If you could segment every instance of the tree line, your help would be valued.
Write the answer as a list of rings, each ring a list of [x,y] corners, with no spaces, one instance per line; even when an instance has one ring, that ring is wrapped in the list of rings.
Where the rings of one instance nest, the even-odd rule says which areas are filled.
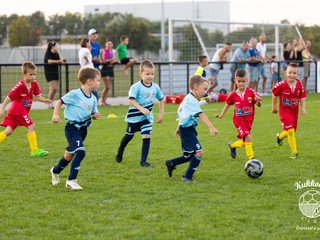
[[[131,14],[112,13],[96,14],[89,14],[84,16],[79,13],[75,13],[67,12],[63,15],[56,14],[49,16],[47,20],[41,11],[37,11],[29,16],[13,14],[9,16],[4,15],[0,16],[0,45],[3,45],[8,35],[9,37],[9,47],[13,48],[20,46],[37,46],[43,36],[54,38],[48,40],[57,40],[63,43],[78,43],[82,37],[86,36],[89,29],[94,28],[99,31],[99,43],[103,45],[107,39],[111,40],[116,44],[118,44],[120,36],[124,34],[129,35],[130,39],[130,48],[135,50],[139,53],[146,51],[152,51],[158,53],[161,46],[161,21],[150,21],[144,18],[135,17]],[[207,40],[221,42],[225,41],[236,42],[242,40],[245,35],[249,34],[253,35],[256,30],[256,36],[259,36],[259,27],[247,29],[246,28],[231,32],[226,36],[219,30],[212,33],[205,29],[200,30]],[[315,56],[320,52],[320,42],[317,42],[320,36],[320,26],[316,25],[312,26],[306,26],[301,23],[298,27],[304,39],[309,39],[312,43],[312,51]],[[188,44],[190,36],[184,36],[184,44]],[[181,32],[188,33],[184,28],[191,28],[191,26],[185,26],[180,29]],[[267,36],[273,36],[273,29],[270,29],[270,35],[266,32]],[[183,54],[188,61],[188,50]],[[289,24],[289,20],[284,20],[280,23],[285,23]],[[268,37],[268,42],[274,40]],[[199,45],[199,53],[201,49]],[[180,49],[178,44],[177,49]]]

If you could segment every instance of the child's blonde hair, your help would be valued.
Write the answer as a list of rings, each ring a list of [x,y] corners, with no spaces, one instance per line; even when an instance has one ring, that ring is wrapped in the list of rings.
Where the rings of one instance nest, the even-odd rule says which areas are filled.
[[[155,67],[152,61],[150,60],[145,60],[140,63],[140,67],[139,68],[140,72],[143,72],[144,68],[155,68]]]
[[[194,88],[194,87],[196,84],[201,85],[206,82],[208,83],[208,80],[199,75],[192,75],[191,77],[190,75],[189,82],[189,87],[192,91]]]
[[[34,63],[30,61],[26,61],[22,64],[21,68],[22,74],[26,74],[28,71],[28,70],[32,69],[30,70],[35,70],[37,69]]]

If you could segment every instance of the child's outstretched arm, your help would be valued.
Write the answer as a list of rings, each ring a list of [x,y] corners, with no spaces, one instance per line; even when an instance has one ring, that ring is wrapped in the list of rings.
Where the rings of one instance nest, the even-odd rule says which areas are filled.
[[[307,112],[305,108],[305,99],[301,99],[300,102],[301,110],[301,114],[304,116],[308,115],[307,114]]]
[[[41,102],[48,104],[51,104],[52,102],[52,100],[51,99],[47,99],[41,96],[36,96],[36,99]]]
[[[276,107],[277,103],[277,97],[273,95],[272,96],[272,108],[271,112],[275,114],[278,113],[277,106]]]
[[[200,113],[199,116],[199,117],[207,126],[209,128],[210,134],[214,136],[218,134],[219,131],[214,127],[208,118],[204,113]]]
[[[139,104],[134,100],[136,99],[129,99],[129,104],[133,106],[133,107],[137,109],[142,113],[145,115],[149,115],[150,113],[150,111],[148,109],[144,108]]]
[[[163,99],[159,101],[159,113],[157,117],[157,123],[161,123],[163,121],[164,113],[164,99]]]
[[[226,104],[225,105],[221,113],[220,114],[216,114],[214,115],[216,119],[217,118],[222,118],[228,110],[230,107],[230,105]]]
[[[59,115],[59,111],[62,105],[62,102],[60,98],[56,103],[55,106],[53,113],[52,122],[54,123],[58,123],[60,120]]]
[[[262,98],[258,95],[255,96],[256,105],[259,107],[261,107],[262,103]]]

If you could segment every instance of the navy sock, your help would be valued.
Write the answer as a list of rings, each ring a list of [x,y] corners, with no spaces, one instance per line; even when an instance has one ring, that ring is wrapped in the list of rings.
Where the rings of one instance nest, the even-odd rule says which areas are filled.
[[[185,155],[182,156],[177,158],[172,159],[171,161],[173,165],[174,166],[182,164],[186,162],[189,162],[191,158],[191,155],[187,156],[183,156]]]
[[[82,160],[84,159],[85,155],[85,151],[83,150],[78,150],[75,155],[74,160],[73,158],[70,170],[70,174],[68,178],[68,180],[73,180],[77,179],[77,176],[80,169],[80,165]]]
[[[150,138],[143,138],[142,150],[141,155],[141,162],[146,162],[147,160],[148,155],[150,147]]]
[[[53,172],[53,173],[58,174],[70,163],[70,161],[66,161],[63,156],[55,167],[54,165]]]
[[[199,165],[202,158],[201,157],[193,156],[190,161],[188,168],[184,176],[187,178],[192,179],[192,177],[194,173]]]
[[[120,145],[118,149],[119,152],[123,153],[124,150],[128,143],[133,139],[134,135],[125,134],[125,135],[122,139],[120,143]]]

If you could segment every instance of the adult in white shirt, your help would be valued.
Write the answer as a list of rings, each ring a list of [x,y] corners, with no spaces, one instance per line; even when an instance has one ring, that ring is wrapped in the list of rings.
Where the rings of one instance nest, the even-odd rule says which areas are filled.
[[[209,80],[210,85],[207,91],[207,92],[209,95],[218,84],[218,77],[217,79],[220,69],[224,68],[223,67],[223,63],[228,61],[228,57],[227,53],[232,49],[232,43],[228,42],[227,42],[223,47],[217,50],[213,56],[212,60],[213,64],[212,62],[209,66],[210,75]]]
[[[79,59],[79,63],[81,68],[86,67],[90,67],[94,68],[94,66],[92,60],[91,48],[90,43],[88,38],[82,38],[81,42],[80,43],[81,48],[80,48],[78,53]]]
[[[262,86],[261,90],[262,94],[265,94],[265,87],[267,78],[265,72],[264,63],[270,62],[268,61],[270,60],[267,54],[266,37],[265,33],[262,33],[259,37],[259,41],[257,44],[256,49],[258,50],[259,58],[263,61],[259,64],[258,69],[258,83],[260,79],[261,76],[262,78]]]

